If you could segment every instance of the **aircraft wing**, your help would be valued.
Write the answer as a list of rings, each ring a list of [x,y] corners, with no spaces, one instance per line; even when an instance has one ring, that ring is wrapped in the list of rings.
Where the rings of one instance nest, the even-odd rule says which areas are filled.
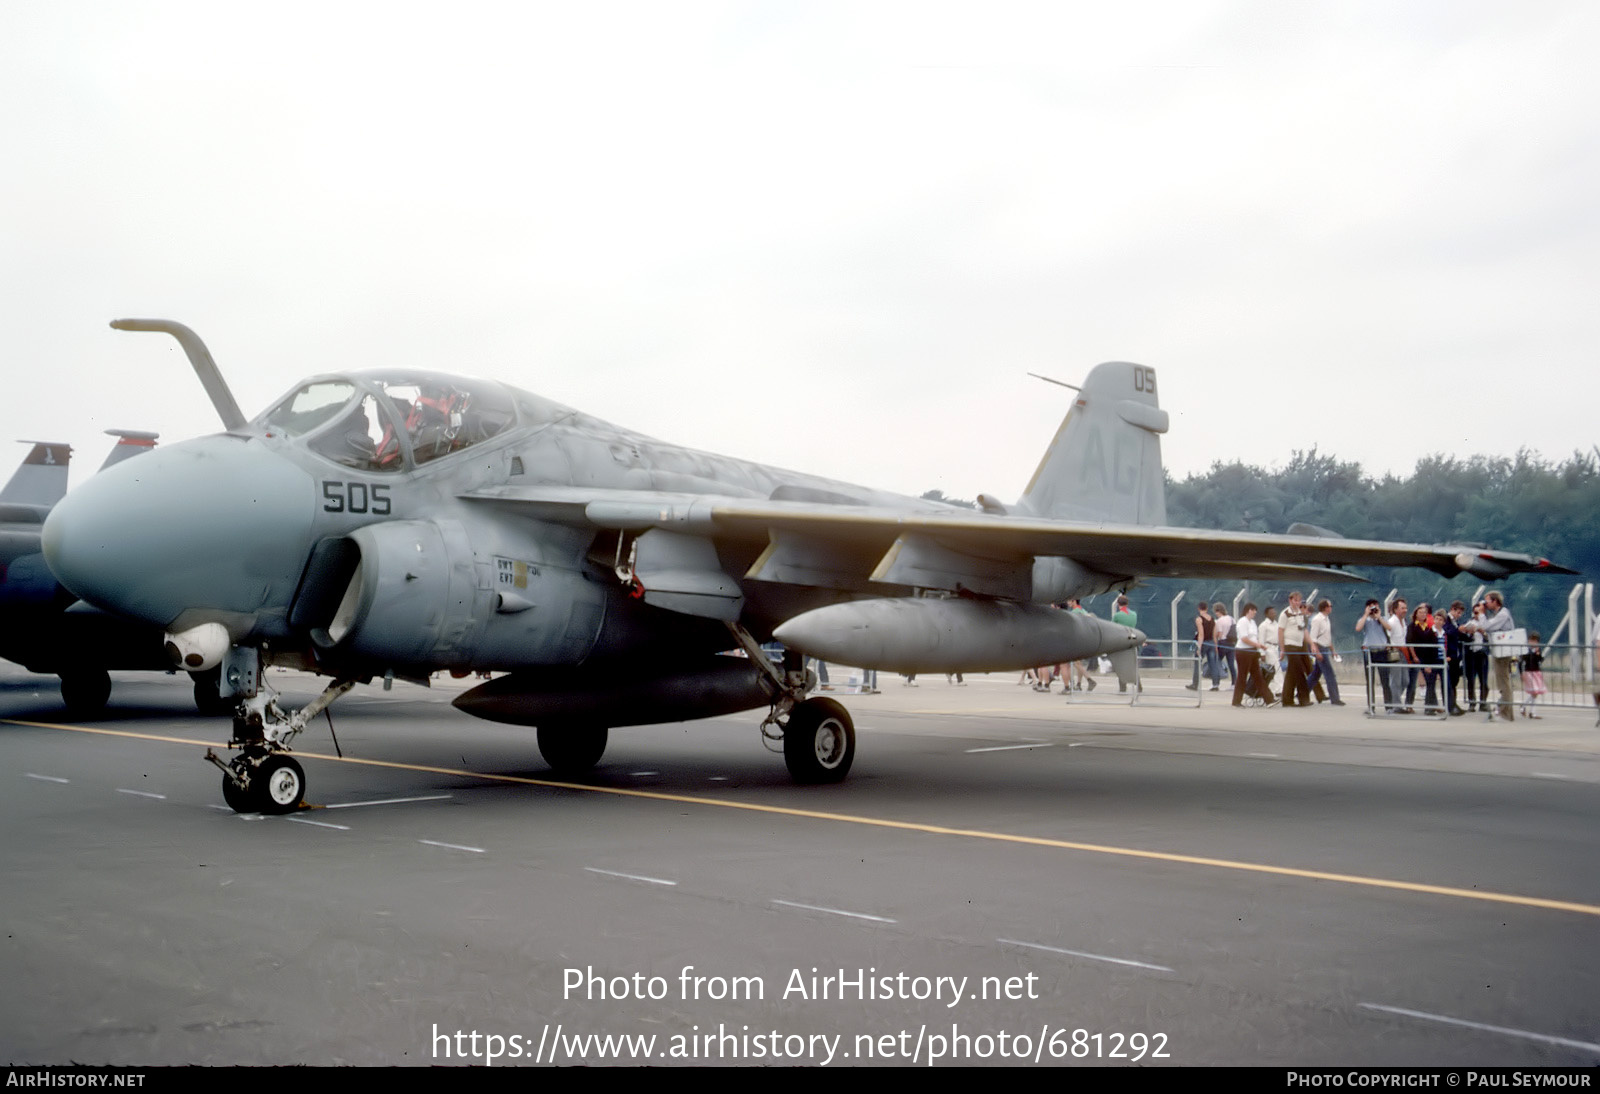
[[[961,588],[982,594],[1027,599],[1020,586],[1032,572],[1019,566],[1038,557],[1064,558],[1099,574],[1121,578],[1190,576],[1269,580],[1365,580],[1342,569],[1348,566],[1421,567],[1451,578],[1464,571],[1492,581],[1514,573],[1573,574],[1577,572],[1533,556],[1464,544],[1419,544],[1346,539],[1325,535],[1283,535],[1017,517],[958,510],[923,510],[872,505],[843,505],[638,490],[618,491],[573,487],[503,486],[470,492],[466,497],[509,505],[544,520],[638,533],[659,529],[692,537],[768,544],[744,578],[844,587],[843,576],[934,588]]]

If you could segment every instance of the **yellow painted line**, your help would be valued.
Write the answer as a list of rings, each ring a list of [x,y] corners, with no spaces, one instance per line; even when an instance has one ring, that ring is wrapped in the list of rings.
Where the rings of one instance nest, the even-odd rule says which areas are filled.
[[[506,783],[722,808],[923,833],[1034,846],[1367,887],[1575,913],[1600,917],[1600,906],[1576,902],[1323,871],[1030,836],[737,801],[730,801],[652,790],[589,785],[441,767],[295,751],[297,757]],[[158,735],[62,724],[0,719],[0,723],[162,742],[212,747],[215,743]]]
[[[51,729],[179,744],[196,745],[203,747],[216,747],[216,741],[204,741],[175,737],[55,723],[46,723],[13,719],[0,719],[0,723],[46,729]]]

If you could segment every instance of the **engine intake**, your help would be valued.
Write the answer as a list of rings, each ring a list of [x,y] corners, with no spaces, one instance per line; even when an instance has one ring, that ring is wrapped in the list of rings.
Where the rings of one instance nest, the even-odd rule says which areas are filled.
[[[474,610],[477,593],[475,557],[462,525],[448,521],[396,521],[359,528],[345,537],[323,541],[313,552],[290,622],[307,629],[318,648],[340,654],[351,654],[389,666],[465,664],[471,657],[476,620]]]

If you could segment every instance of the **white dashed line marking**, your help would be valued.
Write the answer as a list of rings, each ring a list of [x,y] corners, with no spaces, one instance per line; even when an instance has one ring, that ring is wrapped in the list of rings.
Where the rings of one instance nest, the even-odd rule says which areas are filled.
[[[290,816],[285,819],[293,822],[344,831],[350,831],[349,826],[342,825],[313,820],[298,816]]]
[[[485,853],[485,849],[481,848],[423,839],[419,839],[418,842],[427,845],[475,853]]]
[[[1360,1007],[1381,1012],[1431,1021],[1471,1029],[1588,1051],[1600,1053],[1600,1044],[1475,1022],[1462,1019],[1402,1008],[1361,1002]]]
[[[1003,944],[1012,945],[1091,960],[1165,972],[1174,972],[1171,968],[1150,963],[1049,946],[1030,942],[1002,938],[996,940]]]
[[[448,794],[437,795],[388,799],[360,802],[334,803],[325,805],[320,808],[336,809],[429,801],[448,800],[453,796]]]
[[[778,899],[771,901],[776,904],[799,909],[837,915],[876,922],[894,924],[897,920],[890,918],[843,910],[817,906]]]
[[[967,754],[1012,750],[1052,747],[1052,743],[1047,742],[1043,743],[1033,743],[977,748],[964,750]]]
[[[25,777],[37,780],[60,784],[67,784],[70,780],[65,778],[38,774],[34,773],[25,773]]]
[[[137,796],[159,800],[166,800],[166,795],[162,794],[131,789],[121,788],[117,788],[117,792]]]
[[[679,883],[673,880],[662,879],[590,867],[585,867],[585,871],[603,875],[665,886],[675,886]]]

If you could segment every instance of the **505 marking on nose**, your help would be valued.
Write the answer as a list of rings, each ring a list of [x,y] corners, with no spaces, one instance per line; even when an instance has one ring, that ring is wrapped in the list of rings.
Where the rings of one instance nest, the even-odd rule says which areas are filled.
[[[322,480],[321,491],[324,500],[323,511],[333,513],[349,512],[358,514],[389,515],[391,511],[390,486],[386,484],[370,484],[358,481]]]

